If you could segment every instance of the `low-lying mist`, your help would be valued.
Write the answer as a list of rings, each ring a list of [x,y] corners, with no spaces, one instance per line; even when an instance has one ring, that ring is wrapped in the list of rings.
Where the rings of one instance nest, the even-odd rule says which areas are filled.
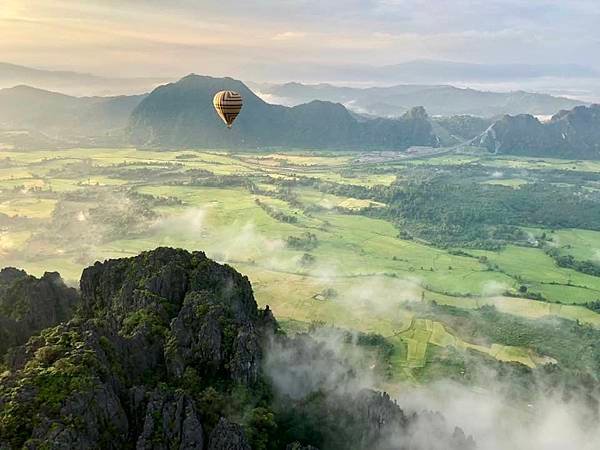
[[[318,392],[334,396],[342,394],[356,395],[363,389],[388,389],[408,417],[415,412],[419,418],[407,430],[399,430],[387,443],[392,448],[448,448],[443,441],[436,440],[436,436],[443,437],[455,425],[474,438],[478,450],[549,450],[571,448],[592,450],[597,448],[600,441],[600,429],[598,425],[598,409],[590,408],[590,404],[577,397],[566,399],[559,387],[532,392],[529,403],[514,400],[509,393],[513,387],[498,379],[495,372],[485,367],[486,386],[473,387],[450,381],[440,381],[424,385],[406,382],[391,382],[382,378],[374,369],[373,356],[344,330],[324,326],[308,334],[300,334],[285,345],[277,341],[271,341],[265,367],[266,371],[279,395],[285,395],[297,400],[306,399]],[[434,419],[439,411],[445,420]]]
[[[590,411],[588,405],[574,399],[567,401],[561,398],[558,392],[552,396],[541,392],[535,392],[535,400],[526,405],[515,405],[503,395],[510,387],[491,380],[486,390],[473,388],[447,381],[443,381],[419,387],[413,386],[401,390],[397,398],[399,403],[408,410],[418,410],[424,407],[441,412],[449,421],[473,436],[479,450],[502,450],[506,449],[525,450],[596,449],[600,440],[600,430],[598,426],[597,411]]]

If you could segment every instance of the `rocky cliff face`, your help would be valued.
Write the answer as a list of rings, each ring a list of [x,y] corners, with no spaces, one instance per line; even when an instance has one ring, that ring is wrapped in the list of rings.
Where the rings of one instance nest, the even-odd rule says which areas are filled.
[[[28,275],[23,271],[13,268],[5,268],[0,271],[0,357],[11,347],[22,344],[31,336],[50,326],[56,325],[71,318],[79,297],[75,289],[67,287],[57,273],[45,273],[40,279]]]
[[[553,116],[549,122],[543,123],[531,115],[505,116],[490,127],[480,136],[473,141],[474,145],[479,145],[494,153],[503,154],[581,159],[600,159],[600,105],[591,105],[590,107],[580,106],[568,111],[561,111]]]
[[[493,120],[469,115],[457,115],[455,116],[433,118],[433,122],[439,125],[450,134],[450,136],[455,137],[455,142],[463,142],[479,136],[488,129],[493,122]]]
[[[81,310],[71,321],[46,329],[22,346],[11,349],[6,359],[8,370],[0,375],[0,449],[26,448],[85,449],[199,449],[218,450],[315,449],[314,443],[330,449],[404,448],[408,449],[471,448],[471,442],[460,433],[456,436],[443,427],[436,427],[443,437],[433,445],[423,446],[417,441],[401,439],[401,446],[390,447],[398,436],[409,436],[414,417],[406,415],[387,395],[368,390],[341,392],[322,383],[311,386],[302,397],[290,398],[267,374],[266,354],[282,347],[307,363],[332,356],[317,350],[321,347],[308,338],[290,339],[280,334],[270,309],[258,310],[249,281],[230,267],[212,262],[204,253],[162,248],[132,258],[112,260],[87,268],[81,278]],[[4,271],[2,277],[12,283],[26,276],[20,272]],[[343,367],[343,363],[328,360],[332,367]],[[351,376],[351,367],[341,371]],[[293,361],[286,370],[295,371]]]
[[[223,437],[218,430],[230,426],[226,420],[205,426],[196,402],[182,387],[198,391],[213,384],[220,387],[240,386],[251,392],[259,381],[263,335],[274,332],[275,322],[270,312],[258,310],[248,279],[230,268],[211,261],[202,253],[161,248],[129,259],[112,260],[87,268],[81,278],[81,314],[73,321],[45,331],[22,347],[12,351],[8,362],[10,371],[2,380],[0,399],[2,444],[9,447],[36,446],[49,443],[55,448],[205,448],[246,448],[242,446],[222,447],[230,440],[243,442],[235,433]]]

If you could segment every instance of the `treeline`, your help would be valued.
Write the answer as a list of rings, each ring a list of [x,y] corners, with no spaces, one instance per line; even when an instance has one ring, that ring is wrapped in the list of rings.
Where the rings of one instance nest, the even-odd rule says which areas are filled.
[[[209,175],[202,175],[199,177],[193,177],[189,184],[194,186],[217,187],[221,188],[232,187],[245,187],[249,189],[253,189],[254,183],[246,177],[234,175],[215,175],[209,172]]]
[[[518,227],[525,226],[556,228],[578,228],[600,230],[600,200],[580,189],[536,183],[525,185],[518,189],[503,186],[466,182],[449,182],[433,179],[424,182],[410,182],[406,185],[394,185],[389,188],[387,198],[382,199],[389,207],[370,212],[394,222],[401,228],[420,238],[437,245],[446,246],[452,245],[492,249],[498,248],[508,242],[532,245],[531,238]]]
[[[297,250],[309,251],[315,249],[318,245],[318,241],[317,237],[314,233],[306,232],[299,237],[295,236],[288,236],[286,243],[289,248]]]
[[[493,250],[501,248],[507,243],[515,243],[521,245],[536,245],[535,240],[520,228],[526,226],[554,229],[567,228],[600,230],[600,197],[597,193],[579,187],[586,182],[600,180],[600,175],[587,172],[552,170],[536,171],[534,182],[526,184],[517,189],[507,186],[482,183],[495,177],[488,167],[477,164],[467,164],[459,166],[413,167],[401,173],[401,179],[390,186],[380,185],[369,187],[313,180],[312,187],[326,193],[342,196],[373,200],[387,204],[387,208],[366,208],[359,213],[391,221],[399,227],[402,239],[419,238],[441,247],[460,246]],[[506,168],[503,173],[504,177],[514,177],[525,176],[522,170]],[[587,265],[579,267],[589,273],[594,269]],[[548,183],[546,178],[556,183],[572,183],[566,186]],[[573,264],[565,260],[562,264]]]
[[[560,254],[559,249],[553,248],[546,251],[547,254],[553,258],[559,267],[572,269],[582,273],[594,276],[600,276],[600,265],[590,260],[577,260],[571,255],[565,254],[567,255]]]
[[[255,203],[269,215],[269,216],[278,221],[286,223],[295,223],[298,221],[297,217],[290,215],[286,214],[283,212],[263,202],[259,198],[255,199]]]
[[[591,310],[600,314],[600,300],[596,300],[594,301],[588,302],[584,304],[585,307]]]

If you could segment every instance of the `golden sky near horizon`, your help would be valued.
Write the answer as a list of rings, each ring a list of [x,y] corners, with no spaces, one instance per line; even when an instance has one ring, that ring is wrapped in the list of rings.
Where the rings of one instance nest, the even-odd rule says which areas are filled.
[[[590,55],[600,48],[600,31],[593,24],[600,19],[600,3],[595,0],[575,0],[568,2],[553,0],[440,0],[436,1],[412,0],[225,0],[0,0],[0,61],[45,68],[64,69],[110,74],[145,76],[172,75],[194,71],[218,75],[226,73],[237,75],[249,66],[267,62],[274,64],[368,64],[381,65],[422,58],[477,62],[550,62],[561,56],[561,61],[581,64],[594,63]]]
[[[208,20],[191,20],[160,10],[148,10],[142,5],[137,6],[115,7],[111,2],[26,0],[9,0],[0,10],[0,60],[22,64],[31,65],[38,61],[36,66],[56,68],[97,70],[102,71],[125,63],[132,66],[150,64],[161,66],[160,56],[167,57],[166,63],[176,62],[179,54],[195,49],[217,51],[220,47],[233,46],[242,47],[248,45],[247,39],[241,39],[234,23],[226,24]]]

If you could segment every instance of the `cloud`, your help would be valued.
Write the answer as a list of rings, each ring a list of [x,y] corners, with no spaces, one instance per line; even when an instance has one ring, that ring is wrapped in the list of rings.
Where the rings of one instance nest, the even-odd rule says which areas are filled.
[[[561,386],[530,385],[528,401],[517,401],[509,394],[515,388],[499,378],[497,373],[488,367],[474,367],[479,363],[470,360],[469,367],[481,376],[480,387],[472,387],[449,381],[440,381],[424,385],[407,384],[402,382],[392,385],[398,404],[410,418],[416,412],[419,418],[404,432],[392,436],[389,448],[403,448],[410,442],[409,448],[449,448],[436,442],[436,434],[446,425],[435,420],[437,411],[441,413],[447,425],[461,427],[466,434],[474,437],[478,450],[558,450],[566,448],[593,450],[600,440],[600,431],[592,402],[586,404],[578,395],[562,396]],[[270,342],[264,368],[277,393],[286,395],[296,400],[308,398],[317,391],[329,395],[357,393],[364,388],[379,389],[383,381],[371,364],[373,356],[341,330],[328,327],[317,328],[310,336],[302,334],[288,340],[275,339]]]
[[[229,261],[235,261],[254,260],[263,257],[263,261],[267,266],[279,267],[285,263],[279,257],[279,251],[285,247],[285,243],[281,239],[270,238],[266,235],[258,231],[253,223],[249,222],[242,225],[234,225],[230,227],[225,227],[213,233],[213,238],[219,243],[217,250],[222,256],[223,259]]]
[[[274,35],[272,39],[276,41],[282,41],[295,40],[304,38],[307,34],[303,32],[299,32],[288,31],[280,33]]]
[[[342,293],[340,301],[347,303],[347,307],[355,307],[364,308],[371,314],[382,317],[392,317],[391,315],[398,313],[399,305],[404,302],[420,300],[422,289],[420,286],[420,281],[417,277],[411,278],[394,278],[382,276],[370,277],[363,280],[358,280],[348,289]]]
[[[347,342],[347,336],[339,329],[323,327],[317,329],[310,335],[299,335],[290,340],[272,339],[269,343],[269,349],[266,353],[265,364],[264,368],[278,393],[289,396],[294,399],[302,399],[318,391],[342,393],[351,393],[374,386],[376,377],[372,370],[361,367],[361,363],[369,359],[363,351],[351,342]]]
[[[584,405],[576,400],[565,401],[556,396],[539,393],[534,393],[534,399],[527,405],[513,405],[505,396],[506,385],[491,380],[485,390],[471,388],[451,382],[439,382],[421,388],[402,389],[398,401],[406,410],[419,412],[424,409],[439,411],[452,423],[460,427],[468,434],[473,435],[479,450],[503,450],[508,448],[516,450],[558,450],[568,448],[591,450],[595,448],[600,438],[600,430],[593,425],[593,413]]]
[[[187,208],[182,214],[171,216],[163,216],[156,220],[152,227],[156,231],[164,235],[174,236],[181,236],[189,238],[200,237],[207,234],[205,224],[207,213],[206,208]]]
[[[482,290],[482,297],[491,297],[503,295],[503,293],[510,290],[510,286],[505,283],[500,282],[493,280],[483,283]]]

